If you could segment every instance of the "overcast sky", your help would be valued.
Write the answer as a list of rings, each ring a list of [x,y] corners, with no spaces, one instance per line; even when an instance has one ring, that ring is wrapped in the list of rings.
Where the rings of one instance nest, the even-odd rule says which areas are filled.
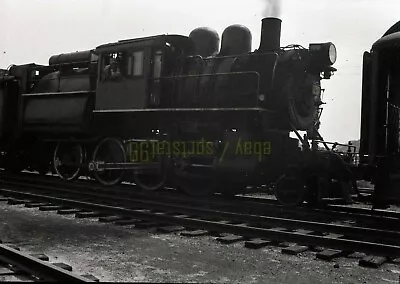
[[[199,26],[209,26],[221,33],[228,25],[240,23],[246,26],[253,32],[253,50],[259,46],[261,21],[267,0],[204,0],[200,1],[180,0],[11,0],[0,0],[0,68],[5,68],[12,64],[34,63],[47,64],[49,56],[59,53],[90,49],[100,44],[124,39],[168,33],[188,35],[190,31]],[[282,0],[280,14],[282,21],[282,35],[281,46],[297,43],[307,47],[310,42],[334,42],[338,51],[338,59],[335,66],[339,71],[328,81],[323,81],[323,86],[326,90],[324,99],[326,103],[322,119],[321,133],[325,139],[343,142],[359,138],[360,117],[362,57],[364,50],[370,50],[371,46],[386,30],[400,19],[400,0]]]

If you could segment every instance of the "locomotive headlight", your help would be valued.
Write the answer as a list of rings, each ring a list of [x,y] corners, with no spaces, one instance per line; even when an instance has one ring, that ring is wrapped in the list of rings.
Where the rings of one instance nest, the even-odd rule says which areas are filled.
[[[331,43],[329,47],[329,59],[331,64],[329,65],[333,65],[336,61],[337,57],[337,53],[335,45]]]
[[[336,62],[337,56],[337,52],[336,48],[334,44],[330,42],[326,43],[310,44],[309,46],[309,50],[312,57],[312,59],[316,64],[321,65],[332,65]]]

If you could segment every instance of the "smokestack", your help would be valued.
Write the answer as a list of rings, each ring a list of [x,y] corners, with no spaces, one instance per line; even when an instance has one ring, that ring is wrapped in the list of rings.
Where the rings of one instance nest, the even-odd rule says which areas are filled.
[[[282,21],[280,19],[271,17],[267,17],[262,20],[261,39],[259,51],[262,52],[267,52],[278,51],[280,48],[281,27],[281,23]]]

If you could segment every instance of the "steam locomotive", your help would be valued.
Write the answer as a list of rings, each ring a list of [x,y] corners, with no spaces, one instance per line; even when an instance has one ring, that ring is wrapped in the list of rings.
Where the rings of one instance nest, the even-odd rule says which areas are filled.
[[[322,101],[321,79],[329,79],[336,70],[332,65],[336,62],[336,49],[333,43],[310,44],[308,50],[298,44],[280,48],[281,19],[266,18],[262,20],[261,42],[259,48],[253,52],[251,47],[252,37],[250,30],[242,25],[232,25],[224,30],[221,41],[214,29],[196,28],[189,36],[163,35],[119,41],[99,46],[93,50],[50,56],[48,66],[33,64],[11,66],[0,79],[0,146],[2,167],[10,171],[30,169],[45,173],[51,165],[62,179],[71,180],[83,175],[91,176],[104,185],[114,185],[122,181],[132,181],[144,190],[157,190],[169,185],[192,195],[205,195],[213,193],[234,194],[244,190],[249,185],[275,184],[278,200],[284,204],[298,204],[304,200],[304,192],[313,188],[309,183],[317,177],[321,164],[326,157],[315,150],[315,142],[310,146],[308,140],[317,141]],[[292,131],[297,135],[297,139],[289,136]],[[305,139],[299,131],[307,131]]]

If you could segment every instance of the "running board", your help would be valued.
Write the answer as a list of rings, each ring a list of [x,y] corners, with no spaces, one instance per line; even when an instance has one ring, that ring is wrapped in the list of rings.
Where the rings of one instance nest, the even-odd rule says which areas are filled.
[[[115,170],[142,170],[159,169],[160,167],[160,163],[115,163],[95,162],[90,162],[88,166],[89,171],[94,171]]]

